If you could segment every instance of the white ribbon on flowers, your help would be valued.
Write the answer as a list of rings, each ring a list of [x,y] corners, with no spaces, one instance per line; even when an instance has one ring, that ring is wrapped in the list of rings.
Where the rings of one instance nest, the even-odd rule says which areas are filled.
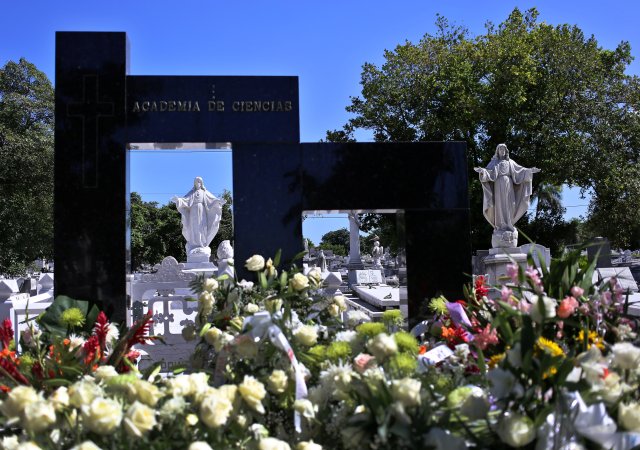
[[[568,421],[569,428],[567,436],[555,436],[561,427],[559,421],[564,420],[554,412],[548,415],[545,422],[538,430],[536,450],[541,450],[554,447],[554,442],[563,438],[571,438],[571,431],[575,430],[581,436],[599,444],[604,448],[609,448],[619,450],[629,450],[637,447],[640,443],[640,433],[617,431],[617,424],[608,414],[604,403],[600,402],[587,406],[579,392],[567,392],[556,401],[564,402],[567,413],[564,419]]]
[[[279,326],[273,323],[269,312],[265,311],[261,311],[251,316],[245,318],[243,325],[243,335],[246,334],[250,336],[254,339],[263,339],[266,335],[274,346],[284,352],[288,357],[295,373],[296,389],[295,388],[296,400],[306,398],[308,393],[302,368],[297,359],[289,342]],[[301,415],[297,410],[294,414],[294,424],[296,432],[300,433],[302,431],[301,424]]]

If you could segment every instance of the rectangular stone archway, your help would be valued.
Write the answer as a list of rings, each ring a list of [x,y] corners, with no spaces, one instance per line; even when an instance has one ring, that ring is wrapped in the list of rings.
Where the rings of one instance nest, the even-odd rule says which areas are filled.
[[[298,77],[158,76],[128,76],[128,41],[125,33],[85,32],[59,32],[56,36],[55,149],[55,293],[94,301],[115,320],[124,320],[127,306],[125,284],[130,250],[126,232],[128,225],[128,142],[231,142],[233,147],[234,235],[236,259],[239,263],[254,253],[272,255],[281,247],[285,261],[302,250],[302,210],[403,209],[405,213],[410,317],[416,321],[420,301],[439,292],[450,295],[460,293],[471,263],[465,143],[430,143],[300,144],[299,135]]]

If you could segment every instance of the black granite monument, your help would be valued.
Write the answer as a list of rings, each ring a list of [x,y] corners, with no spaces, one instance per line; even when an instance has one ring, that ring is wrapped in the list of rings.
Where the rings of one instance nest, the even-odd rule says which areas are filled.
[[[418,304],[439,292],[453,298],[459,296],[471,264],[465,143],[398,143],[300,144],[299,139],[298,77],[156,76],[128,76],[128,41],[125,33],[85,32],[60,32],[56,34],[55,233],[56,293],[94,301],[115,320],[124,320],[127,307],[125,288],[129,250],[128,145],[134,143],[232,143],[235,255],[239,263],[255,253],[271,256],[280,248],[286,261],[302,250],[302,212],[312,210],[403,210],[406,245],[409,309],[411,322],[419,318]],[[239,276],[244,271],[238,263]]]

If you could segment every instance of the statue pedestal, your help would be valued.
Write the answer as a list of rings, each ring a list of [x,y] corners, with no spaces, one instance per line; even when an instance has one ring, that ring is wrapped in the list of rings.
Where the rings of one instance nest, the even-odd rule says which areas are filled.
[[[183,272],[188,273],[200,274],[204,273],[208,277],[214,275],[217,270],[217,266],[208,260],[210,256],[204,253],[199,254],[194,254],[188,255],[186,264],[184,262],[184,268]]]
[[[357,277],[356,270],[364,270],[364,263],[360,260],[352,261],[350,260],[346,267],[348,270],[348,282],[349,286],[357,284]]]
[[[495,285],[501,284],[507,275],[507,265],[515,263],[523,267],[526,267],[527,261],[527,254],[523,253],[519,247],[506,247],[502,248],[493,248],[489,250],[489,254],[483,261],[486,273],[489,279],[487,280],[488,284]]]

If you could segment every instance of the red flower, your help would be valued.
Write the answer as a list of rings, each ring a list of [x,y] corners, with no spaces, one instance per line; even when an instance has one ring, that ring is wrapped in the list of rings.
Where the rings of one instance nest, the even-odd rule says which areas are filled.
[[[100,312],[96,320],[96,323],[94,327],[94,334],[97,338],[101,348],[104,349],[106,345],[106,337],[108,333],[109,329],[109,323],[107,317],[103,311]]]
[[[9,348],[14,336],[11,320],[9,318],[5,318],[0,327],[0,341],[4,348]]]

